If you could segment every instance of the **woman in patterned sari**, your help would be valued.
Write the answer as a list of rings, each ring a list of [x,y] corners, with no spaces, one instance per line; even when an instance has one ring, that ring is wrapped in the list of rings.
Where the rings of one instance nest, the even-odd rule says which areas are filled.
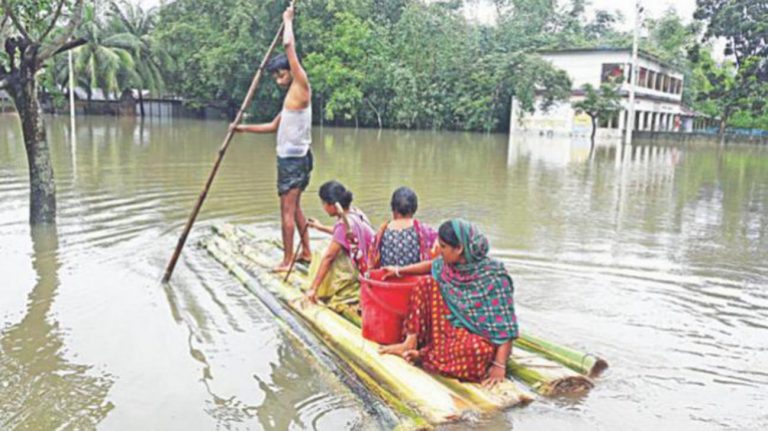
[[[381,348],[382,353],[398,354],[413,362],[419,362],[425,370],[462,380],[492,385],[503,380],[506,374],[506,364],[512,349],[512,342],[517,337],[518,329],[513,298],[514,289],[512,280],[502,263],[488,257],[489,246],[486,237],[472,224],[463,220],[455,219],[442,224],[439,230],[439,247],[440,255],[437,259],[403,267],[385,267],[387,276],[433,274],[414,289],[405,326],[406,340],[402,343]]]
[[[391,200],[392,219],[381,226],[377,233],[368,253],[368,269],[375,269],[388,266],[404,266],[432,259],[431,250],[437,238],[437,232],[431,227],[414,218],[418,205],[418,199],[416,193],[408,187],[400,187],[394,191]]]

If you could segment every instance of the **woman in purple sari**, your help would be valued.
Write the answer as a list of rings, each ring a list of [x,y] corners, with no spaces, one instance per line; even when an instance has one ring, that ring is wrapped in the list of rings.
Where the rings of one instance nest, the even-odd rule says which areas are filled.
[[[324,301],[331,308],[339,312],[350,307],[354,308],[359,301],[359,293],[360,287],[358,275],[366,271],[368,258],[367,252],[375,234],[365,214],[360,210],[351,206],[354,194],[337,181],[328,181],[320,187],[319,194],[323,208],[327,215],[339,218],[334,226],[325,226],[313,219],[308,220],[308,226],[331,235],[332,239],[318,264],[315,258],[310,268],[312,282],[309,290],[305,295],[310,302]]]

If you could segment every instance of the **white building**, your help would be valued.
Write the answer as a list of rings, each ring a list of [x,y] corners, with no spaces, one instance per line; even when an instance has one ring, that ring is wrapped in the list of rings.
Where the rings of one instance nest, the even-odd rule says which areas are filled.
[[[603,136],[621,136],[627,129],[631,72],[632,66],[632,53],[630,49],[597,48],[593,49],[574,49],[539,52],[542,57],[567,73],[572,81],[572,93],[570,101],[557,104],[546,112],[538,108],[535,113],[520,115],[519,106],[513,100],[510,130],[524,130],[555,134],[588,135],[591,131],[591,121],[586,114],[577,114],[570,104],[583,99],[582,85],[589,83],[596,88],[610,79],[620,78],[622,82],[619,91],[622,96],[623,110],[607,124],[598,124],[598,135]],[[635,116],[634,131],[675,131],[690,132],[694,130],[695,113],[682,104],[684,77],[682,73],[649,54],[641,52],[638,59],[639,74],[635,97]]]

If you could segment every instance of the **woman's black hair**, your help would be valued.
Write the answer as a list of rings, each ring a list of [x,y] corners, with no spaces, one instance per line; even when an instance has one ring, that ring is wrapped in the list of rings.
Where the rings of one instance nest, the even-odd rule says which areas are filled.
[[[454,248],[458,248],[460,245],[460,241],[453,227],[452,222],[449,220],[441,224],[439,228],[438,233],[440,240]]]
[[[416,193],[411,189],[407,187],[400,187],[394,191],[391,200],[391,210],[403,216],[412,216],[416,213],[418,206],[418,199]]]
[[[285,54],[278,54],[270,59],[266,66],[267,73],[275,73],[281,70],[290,70],[290,64]]]
[[[345,209],[349,209],[353,199],[353,195],[351,191],[347,190],[342,184],[335,180],[331,180],[322,185],[319,190],[319,195],[322,201],[328,204],[335,205],[333,204],[338,203]]]

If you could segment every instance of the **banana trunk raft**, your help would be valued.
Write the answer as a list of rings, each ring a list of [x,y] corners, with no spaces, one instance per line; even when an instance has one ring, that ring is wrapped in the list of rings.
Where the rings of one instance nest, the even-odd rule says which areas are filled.
[[[306,304],[302,299],[304,290],[309,283],[306,266],[300,266],[287,283],[283,281],[283,275],[269,272],[270,266],[281,257],[281,250],[271,237],[230,225],[214,225],[212,235],[202,240],[200,244],[281,320],[291,320],[293,324],[285,325],[301,338],[307,336],[302,332],[311,333],[332,353],[344,369],[352,371],[357,379],[342,378],[355,393],[360,393],[359,387],[363,387],[390,407],[397,417],[401,429],[427,429],[437,425],[456,422],[531,402],[535,393],[544,396],[583,394],[594,386],[594,378],[607,367],[607,363],[595,355],[583,353],[525,333],[516,341],[508,366],[508,380],[491,388],[430,374],[398,357],[378,354],[378,344],[364,339],[361,334],[359,317],[353,313],[337,313],[321,304]],[[305,327],[297,329],[297,322]]]

